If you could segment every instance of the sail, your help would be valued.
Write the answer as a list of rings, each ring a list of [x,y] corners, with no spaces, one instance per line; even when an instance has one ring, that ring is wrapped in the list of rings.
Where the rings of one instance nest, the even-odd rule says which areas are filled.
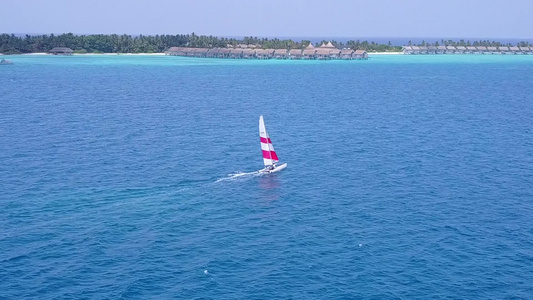
[[[279,161],[278,157],[275,151],[271,141],[266,130],[263,117],[261,114],[259,121],[259,126],[261,146],[263,157],[265,167],[273,164]]]

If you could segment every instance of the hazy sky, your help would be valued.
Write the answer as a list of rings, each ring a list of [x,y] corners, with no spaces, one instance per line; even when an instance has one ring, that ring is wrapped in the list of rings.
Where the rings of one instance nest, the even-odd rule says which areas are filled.
[[[0,33],[63,33],[70,32],[78,34],[101,33],[154,34],[181,34],[194,32],[199,35],[234,36],[321,37],[453,37],[478,38],[533,38],[533,0],[349,0],[248,0],[244,1],[228,0],[42,0],[0,0]]]

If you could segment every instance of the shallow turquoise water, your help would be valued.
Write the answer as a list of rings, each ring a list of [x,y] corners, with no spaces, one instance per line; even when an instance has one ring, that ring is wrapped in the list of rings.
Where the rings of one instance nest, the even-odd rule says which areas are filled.
[[[11,56],[14,65],[0,67],[0,299],[138,298],[172,298],[195,299],[217,298],[314,299],[331,298],[414,299],[530,299],[533,294],[533,104],[533,56],[375,56],[366,61],[261,61],[198,59],[158,56]],[[265,116],[266,125],[281,160],[289,163],[288,168],[271,176],[229,176],[262,168],[257,124],[260,113]]]

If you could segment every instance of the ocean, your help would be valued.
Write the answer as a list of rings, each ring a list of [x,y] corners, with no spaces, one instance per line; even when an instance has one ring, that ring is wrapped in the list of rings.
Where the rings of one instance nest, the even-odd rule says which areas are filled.
[[[533,55],[447,55],[423,56],[377,55],[366,61],[263,61],[202,59],[161,56],[105,55],[56,56],[28,55],[7,57],[15,64],[0,66],[0,299],[533,299]],[[266,126],[281,162],[288,162],[286,170],[269,175],[253,174],[263,167],[258,132],[258,116],[264,115]]]

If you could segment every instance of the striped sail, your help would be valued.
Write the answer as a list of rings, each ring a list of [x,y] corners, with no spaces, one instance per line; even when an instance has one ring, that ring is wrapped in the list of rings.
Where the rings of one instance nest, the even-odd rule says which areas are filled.
[[[271,141],[266,130],[263,117],[261,114],[259,121],[259,126],[261,146],[264,163],[265,166],[273,165],[274,163],[279,161],[278,157],[275,151]]]

